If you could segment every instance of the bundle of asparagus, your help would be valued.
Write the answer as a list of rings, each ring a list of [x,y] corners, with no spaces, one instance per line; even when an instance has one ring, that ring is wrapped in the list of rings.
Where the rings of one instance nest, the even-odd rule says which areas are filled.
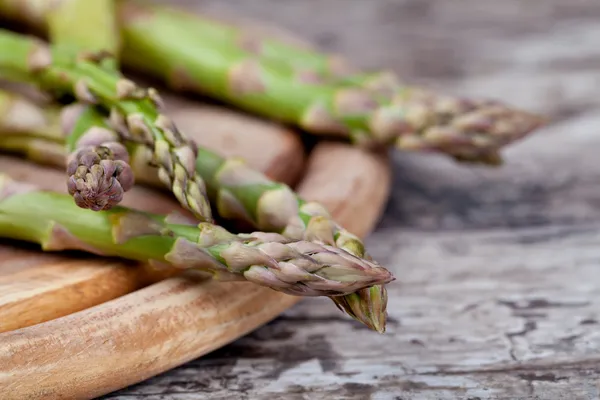
[[[316,242],[334,244],[356,256],[370,259],[364,252],[364,247],[358,238],[331,221],[324,207],[303,201],[293,194],[289,187],[271,182],[237,160],[226,160],[207,150],[199,149],[202,153],[196,160],[204,160],[205,176],[214,175],[213,179],[218,179],[225,189],[213,195],[223,215],[233,217],[248,217],[239,213],[239,209],[266,210],[262,213],[252,213],[255,225],[264,226],[271,230],[279,230],[290,238],[307,237]],[[141,139],[131,134],[132,124],[123,123],[122,115],[128,111],[124,105],[133,100],[140,100],[136,94],[133,99],[119,96],[119,85],[124,80],[112,71],[97,67],[99,61],[89,57],[80,57],[74,60],[70,58],[56,46],[51,53],[42,43],[5,31],[0,34],[0,44],[15,51],[0,61],[0,70],[9,71],[4,75],[34,82],[59,98],[66,94],[74,95],[80,101],[99,105],[104,111],[111,110],[111,129],[117,130],[124,140],[143,143],[152,150],[155,146],[142,135]],[[385,330],[385,311],[387,300],[385,288],[376,281],[374,285],[343,296],[331,297],[338,306],[356,319],[381,332]],[[126,97],[143,91],[128,82]],[[68,117],[65,131],[74,138],[72,118]],[[146,102],[147,107],[157,106],[156,102]],[[88,127],[89,118],[84,117],[84,126]],[[280,208],[283,212],[270,209],[273,205]],[[146,133],[144,128],[137,127],[142,134]],[[86,85],[81,84],[83,79],[89,80]],[[99,138],[87,138],[93,143]],[[99,126],[99,117],[93,125]],[[104,130],[104,137],[108,136],[108,130]],[[141,157],[147,159],[148,152]],[[116,90],[110,91],[111,84]],[[31,59],[31,51],[36,53]],[[41,59],[43,65],[37,65]],[[77,121],[82,121],[79,114]]]
[[[213,97],[261,115],[296,125],[313,134],[342,136],[362,145],[394,144],[400,150],[445,152],[458,160],[494,164],[502,162],[499,152],[502,147],[522,138],[539,126],[543,121],[537,116],[491,100],[475,100],[443,95],[401,83],[398,77],[388,72],[363,73],[339,57],[324,53],[299,43],[252,29],[166,7],[133,0],[118,0],[116,5],[123,48],[122,55],[124,64],[136,70],[164,80],[176,89],[192,91]],[[52,13],[52,1],[0,0],[0,15],[26,24],[39,32],[47,32]]]
[[[272,181],[262,174],[249,168],[242,160],[225,158],[204,147],[196,159],[196,171],[206,180],[209,195],[219,215],[225,218],[241,220],[265,232],[277,232],[293,240],[306,240],[338,247],[357,257],[370,259],[360,239],[333,222],[326,208],[314,202],[307,202],[294,193],[288,185]],[[34,162],[62,167],[67,157],[65,138],[59,127],[59,110],[55,108],[41,109],[24,97],[12,93],[0,92],[0,121],[0,150],[22,155]],[[385,287],[380,284],[347,295],[332,297],[335,304],[354,318],[371,328],[381,332],[385,330],[387,295]],[[153,167],[148,164],[148,154],[145,146],[133,143],[129,147],[132,170],[139,182],[156,187],[163,187]],[[30,126],[13,126],[10,114],[19,109],[21,120],[37,120],[41,114],[46,121],[54,122],[53,129],[41,129],[40,125]],[[96,120],[100,128],[109,129],[96,110]],[[89,116],[93,107],[86,110]]]

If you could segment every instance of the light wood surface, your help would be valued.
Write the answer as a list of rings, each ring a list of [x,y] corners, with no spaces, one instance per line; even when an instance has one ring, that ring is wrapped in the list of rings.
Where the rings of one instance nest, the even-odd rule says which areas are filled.
[[[26,323],[37,322],[34,315],[44,306],[48,317],[59,308],[54,302],[63,302],[62,314],[74,298],[79,298],[81,307],[93,297],[97,302],[106,300],[101,289],[93,287],[96,281],[111,286],[110,292],[120,297],[63,317],[20,329],[0,333],[0,391],[5,399],[83,399],[101,395],[136,383],[221,347],[272,319],[298,301],[298,297],[289,296],[247,283],[217,283],[189,274],[168,278],[123,296],[127,289],[135,289],[143,279],[116,261],[78,260],[35,253],[17,249],[8,251],[11,258],[0,264],[6,271],[3,276],[7,294],[0,298],[1,320],[16,318]],[[305,179],[309,182],[332,182],[328,190],[315,189],[308,183],[300,188],[300,194],[323,203],[344,223],[345,216],[352,216],[355,233],[364,237],[373,228],[386,202],[390,180],[389,165],[384,156],[361,151],[342,144],[322,143],[309,160]],[[40,170],[36,176],[26,172],[21,177],[54,176],[53,171]],[[28,268],[49,276],[40,290],[39,277]],[[9,166],[14,171],[21,170],[18,163]],[[68,267],[74,270],[61,280]],[[372,209],[367,213],[359,212],[366,207]],[[129,202],[137,203],[133,195]],[[328,168],[331,162],[337,168]],[[54,178],[42,179],[49,182]]]
[[[394,69],[410,82],[430,85],[444,92],[498,98],[551,117],[551,125],[505,151],[506,163],[501,169],[460,167],[442,157],[407,154],[394,154],[392,195],[380,224],[366,242],[372,256],[393,270],[399,282],[389,287],[390,324],[385,335],[375,335],[340,317],[324,298],[301,301],[272,322],[213,353],[133,387],[105,396],[102,400],[302,400],[325,399],[348,400],[588,400],[600,398],[600,249],[600,95],[600,2],[595,0],[251,0],[172,0],[190,7],[233,13],[283,26],[333,51],[340,52],[365,67]]]

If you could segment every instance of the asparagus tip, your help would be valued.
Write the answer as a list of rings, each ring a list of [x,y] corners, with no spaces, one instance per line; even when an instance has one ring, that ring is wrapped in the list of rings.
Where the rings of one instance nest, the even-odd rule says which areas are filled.
[[[331,298],[336,306],[341,310],[357,321],[362,323],[370,329],[381,334],[385,333],[387,318],[387,290],[384,285],[375,285],[344,296],[336,296]]]
[[[82,155],[80,159],[82,164],[78,166],[74,174],[70,175],[67,184],[69,193],[73,196],[76,203],[79,207],[89,209],[96,211],[107,210],[113,207],[121,202],[125,192],[133,186],[133,174],[129,166],[125,163],[119,160],[101,160],[97,162],[98,155],[93,150]],[[94,160],[90,163],[88,160]]]
[[[471,102],[454,100],[454,102],[440,98],[438,106],[441,114],[448,113],[452,117],[447,117],[415,134],[400,135],[396,140],[396,147],[402,150],[411,150],[436,151],[445,153],[453,157],[457,161],[483,164],[492,166],[503,164],[499,153],[500,149],[522,139],[547,123],[547,119],[531,112],[515,109],[507,105],[494,101]]]
[[[79,207],[97,211],[110,209],[122,201],[124,193],[132,188],[134,184],[134,174],[128,163],[128,151],[121,143],[112,141],[112,132],[104,128],[92,127],[82,137],[78,143],[78,149],[70,155],[67,165],[67,172],[69,176],[67,183],[68,191],[73,197]]]

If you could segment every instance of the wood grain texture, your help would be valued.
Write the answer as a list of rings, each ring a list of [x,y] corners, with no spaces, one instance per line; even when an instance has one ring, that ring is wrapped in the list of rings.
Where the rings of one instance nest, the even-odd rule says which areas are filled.
[[[247,283],[220,283],[204,279],[189,273],[184,273],[90,308],[56,319],[17,330],[0,333],[0,391],[3,399],[83,399],[101,395],[146,379],[219,348],[267,322],[301,299]],[[311,181],[353,182],[332,186],[333,191],[312,191],[309,184],[299,191],[335,210],[334,215],[339,218],[348,210],[369,207],[378,210],[361,216],[354,221],[355,233],[364,237],[372,229],[385,204],[390,182],[389,165],[382,156],[353,149],[343,144],[323,144],[325,150],[317,149],[308,164],[334,163],[338,168],[308,169],[305,178]],[[85,264],[79,264],[84,274],[94,270]],[[11,275],[15,276],[21,271],[13,269]],[[329,300],[329,308],[336,308]],[[316,176],[326,174],[327,178]]]
[[[506,164],[498,169],[459,166],[438,155],[394,154],[392,195],[380,224],[366,242],[372,255],[394,271],[399,283],[390,285],[390,321],[386,335],[374,335],[338,315],[323,298],[303,301],[266,326],[206,356],[140,384],[101,398],[107,400],[291,399],[392,400],[559,399],[580,400],[599,399],[600,309],[600,189],[600,131],[600,46],[600,2],[587,0],[313,0],[293,1],[179,0],[171,2],[193,7],[239,14],[284,26],[369,68],[392,67],[407,79],[452,93],[494,97],[550,116],[551,125],[505,151]]]

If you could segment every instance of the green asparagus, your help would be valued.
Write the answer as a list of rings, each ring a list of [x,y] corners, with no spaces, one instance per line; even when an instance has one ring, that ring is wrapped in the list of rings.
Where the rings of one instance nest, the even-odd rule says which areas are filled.
[[[233,219],[242,219],[262,231],[273,231],[294,239],[314,240],[339,247],[360,258],[369,257],[361,240],[334,222],[324,207],[316,203],[303,200],[285,184],[273,182],[262,174],[251,169],[241,160],[228,160],[207,149],[201,149],[195,163],[196,171],[206,180],[209,194],[222,217]],[[21,96],[0,92],[0,149],[23,155],[38,163],[49,163],[48,153],[52,151],[56,154],[65,139],[55,121],[59,119],[56,115],[57,110],[52,108],[40,109]],[[379,332],[385,332],[387,293],[384,285],[376,285],[345,296],[331,297],[335,304],[355,319]],[[131,166],[138,182],[160,187],[155,170],[148,165],[149,150],[144,146],[131,143],[129,147]],[[41,121],[23,128],[16,129],[11,121],[17,116],[20,120]],[[57,166],[62,166],[65,158],[53,157]],[[43,121],[55,124],[53,129],[47,129]],[[73,118],[65,118],[67,124]],[[105,126],[98,120],[97,126]],[[70,112],[66,109],[63,114]]]
[[[327,54],[302,47],[276,37],[253,36],[249,30],[157,5],[151,5],[133,0],[120,0],[117,5],[123,43],[122,61],[125,65],[166,81],[174,88],[201,93],[225,101],[252,112],[301,127],[310,133],[342,136],[362,145],[394,144],[398,149],[416,151],[434,151],[449,154],[458,160],[496,164],[502,162],[499,152],[501,148],[522,138],[542,124],[540,117],[491,100],[475,100],[443,95],[401,83],[396,75],[389,73],[357,73],[348,63]],[[0,0],[0,13],[9,18],[26,22],[38,29],[44,29],[49,1],[28,1],[17,11],[16,0]]]
[[[387,269],[356,257],[338,248],[305,241],[294,241],[279,234],[258,232],[235,235],[218,226],[204,222],[197,226],[172,223],[169,216],[157,215],[117,206],[108,211],[96,212],[80,208],[74,204],[68,195],[41,190],[30,184],[12,180],[7,174],[0,174],[0,236],[41,244],[44,251],[79,250],[103,256],[114,256],[142,261],[158,267],[168,266],[180,269],[197,269],[210,272],[218,279],[245,280],[295,296],[339,296],[376,284],[386,284],[394,279]]]

